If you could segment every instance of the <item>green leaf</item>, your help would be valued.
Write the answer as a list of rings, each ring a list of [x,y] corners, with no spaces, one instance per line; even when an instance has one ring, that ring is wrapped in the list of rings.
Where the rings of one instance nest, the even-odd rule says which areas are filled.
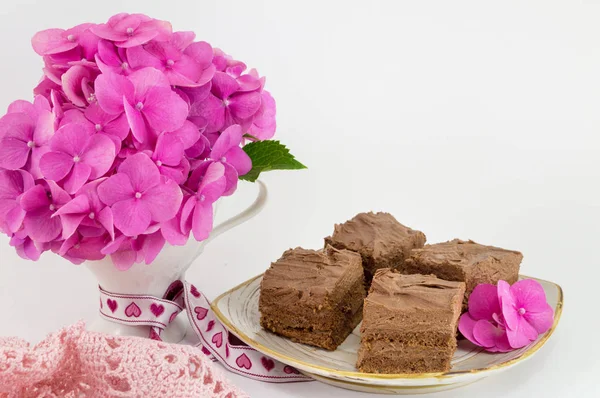
[[[248,155],[252,161],[252,169],[245,175],[238,177],[243,180],[255,182],[262,172],[274,170],[294,170],[307,168],[303,164],[296,160],[286,147],[278,141],[269,140],[259,141],[249,143],[242,148]]]

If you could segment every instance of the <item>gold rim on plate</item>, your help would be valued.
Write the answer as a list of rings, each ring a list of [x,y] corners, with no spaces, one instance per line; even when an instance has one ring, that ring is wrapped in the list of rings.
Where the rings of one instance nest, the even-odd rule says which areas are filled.
[[[552,326],[541,339],[536,342],[518,357],[502,363],[483,368],[473,369],[464,371],[433,373],[407,374],[380,374],[345,371],[341,371],[316,365],[284,355],[265,346],[251,338],[232,324],[227,317],[225,317],[218,307],[218,303],[225,297],[233,292],[246,286],[264,275],[260,274],[232,288],[218,296],[211,304],[211,308],[219,319],[227,328],[248,345],[265,354],[273,357],[294,366],[300,365],[302,367],[312,369],[316,369],[341,377],[381,380],[388,379],[423,379],[427,378],[448,379],[452,378],[458,375],[473,374],[492,371],[511,366],[516,363],[527,359],[539,350],[551,336],[555,330],[562,314],[563,302],[563,290],[558,284],[548,281],[523,275],[519,275],[521,279],[532,279],[550,284],[556,287],[558,292],[558,298],[554,316],[554,321]]]

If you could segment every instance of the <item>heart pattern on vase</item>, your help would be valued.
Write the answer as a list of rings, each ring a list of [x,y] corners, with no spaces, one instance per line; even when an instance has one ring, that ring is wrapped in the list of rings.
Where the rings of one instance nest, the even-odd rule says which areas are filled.
[[[136,303],[132,302],[133,303],[129,304],[125,310],[125,315],[128,317],[138,317],[140,316],[142,312],[140,308]]]

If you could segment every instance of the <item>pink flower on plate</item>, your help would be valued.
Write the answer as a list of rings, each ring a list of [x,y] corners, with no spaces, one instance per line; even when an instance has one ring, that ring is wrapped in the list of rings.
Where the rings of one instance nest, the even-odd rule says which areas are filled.
[[[127,50],[127,57],[131,67],[138,68],[149,66],[156,68],[165,74],[172,86],[201,86],[209,82],[215,73],[215,67],[212,63],[213,53],[212,47],[207,42],[197,42],[191,43],[190,39],[193,40],[194,34],[190,32],[177,32],[172,35],[170,42],[151,42],[143,46],[132,47]]]
[[[75,48],[81,45],[84,54],[88,54],[94,52],[99,39],[88,29],[94,25],[90,23],[84,23],[67,30],[59,29],[49,29],[42,31],[36,33],[31,40],[32,46],[35,52],[40,55],[52,55],[66,52]]]
[[[192,230],[196,240],[201,241],[207,239],[213,227],[213,203],[222,196],[225,190],[227,183],[225,175],[225,166],[219,162],[207,163],[196,194],[188,197],[182,208],[180,230],[184,232]]]
[[[21,170],[0,170],[0,231],[7,234],[16,232],[21,228],[26,212],[20,207],[19,199],[22,194],[34,186],[34,182],[33,178],[28,172]]]
[[[151,157],[158,168],[161,174],[170,178],[179,184],[184,183],[187,179],[190,167],[189,162],[184,155],[184,146],[181,140],[175,135],[162,133],[158,138],[154,152]]]
[[[48,149],[47,144],[53,133],[53,116],[51,112],[43,110],[39,114],[37,120],[33,119],[26,113],[9,113],[0,119],[0,167],[11,170],[22,169],[26,169],[32,174],[34,178],[40,178],[39,161],[41,157]]]
[[[176,130],[184,124],[188,114],[188,107],[184,100],[172,90],[164,74],[153,68],[144,68],[134,72],[127,77],[110,73],[105,73],[99,76],[96,81],[96,97],[100,106],[108,114],[119,114],[125,111],[134,137],[141,143],[148,141],[151,135],[150,128],[154,129],[157,133]]]
[[[80,124],[70,123],[59,128],[50,142],[51,151],[42,156],[40,163],[40,168],[45,178],[57,181],[61,181],[65,189],[72,194],[79,190],[89,179],[93,180],[102,176],[109,170],[115,158],[115,146],[109,138],[101,134],[96,134],[91,124]]]
[[[172,32],[171,24],[169,22],[156,20],[142,14],[134,14],[120,13],[110,18],[106,24],[95,25],[90,28],[92,32],[101,38],[115,42],[117,47],[128,48],[141,45],[146,43],[153,39],[157,41],[161,41],[168,40]]]
[[[496,286],[489,284],[479,284],[473,291],[469,297],[468,311],[461,316],[458,327],[460,331],[467,339],[475,344],[483,347],[490,352],[507,352],[512,350],[508,340],[506,331],[503,324],[503,317],[498,296],[498,291]]]
[[[172,180],[161,175],[155,163],[144,153],[138,153],[129,157],[119,166],[118,173],[110,177],[98,186],[98,193],[101,201],[112,208],[114,224],[125,236],[136,236],[145,232],[153,221],[158,223],[169,220],[175,216],[181,204],[183,194],[177,184]]]
[[[206,132],[211,133],[220,131],[234,124],[239,124],[247,122],[255,115],[260,108],[261,104],[261,93],[257,91],[240,91],[240,85],[235,78],[223,72],[215,72],[212,82],[211,92],[204,100],[194,106],[198,114],[207,120]]]
[[[60,216],[62,224],[62,239],[68,239],[73,236],[78,229],[80,234],[85,237],[96,237],[106,233],[114,240],[114,234],[113,217],[111,209],[101,202],[97,192],[97,186],[107,179],[103,178],[91,182],[83,186],[72,200],[67,203],[54,213],[53,217]]]
[[[53,181],[45,181],[45,185],[37,185],[31,188],[21,195],[20,202],[21,206],[26,212],[23,223],[24,230],[31,239],[36,242],[50,242],[59,237],[62,231],[61,221],[57,218],[52,218],[53,214],[65,204],[71,200],[71,197]]]
[[[553,323],[553,310],[547,302],[543,287],[537,281],[530,279],[518,281],[511,286],[505,281],[498,281],[498,294],[504,317],[508,340],[512,348],[520,348],[525,346],[537,339],[538,335],[544,333],[549,330]]]

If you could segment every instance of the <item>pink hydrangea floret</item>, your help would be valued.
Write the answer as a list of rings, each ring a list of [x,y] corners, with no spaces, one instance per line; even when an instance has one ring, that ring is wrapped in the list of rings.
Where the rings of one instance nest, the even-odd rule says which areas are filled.
[[[553,323],[554,317],[553,310],[547,302],[544,290],[540,283],[531,279],[526,279],[517,282],[511,286],[505,281],[499,281],[497,286],[489,284],[481,284],[475,287],[469,298],[468,311],[461,316],[458,327],[463,336],[473,343],[491,352],[505,352],[524,347],[537,339],[539,335],[549,330]]]

